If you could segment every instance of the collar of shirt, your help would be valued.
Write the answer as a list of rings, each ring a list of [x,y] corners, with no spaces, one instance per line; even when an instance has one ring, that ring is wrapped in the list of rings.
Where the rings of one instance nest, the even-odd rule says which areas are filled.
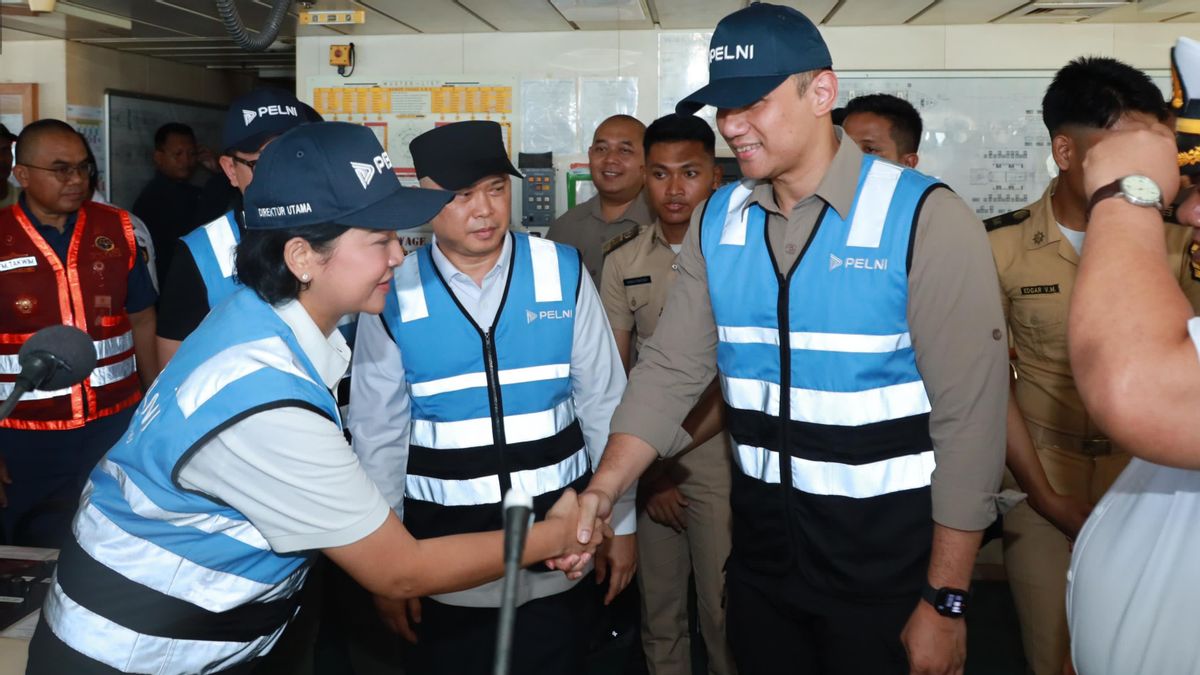
[[[1057,185],[1057,178],[1053,178],[1040,199],[1029,207],[1031,216],[1021,225],[1025,228],[1024,242],[1028,249],[1035,249],[1057,244],[1063,237],[1053,210],[1052,198]]]
[[[292,300],[280,306],[272,308],[276,313],[292,330],[300,346],[317,371],[325,386],[330,389],[336,386],[345,374],[350,364],[351,352],[341,332],[335,329],[329,336],[325,336],[298,300]]]
[[[626,221],[640,225],[650,222],[653,218],[650,212],[645,193],[643,188],[620,216],[610,223],[615,223]],[[597,222],[608,223],[603,217],[600,195],[596,195],[587,202],[589,206],[589,213]]]
[[[476,288],[489,285],[494,282],[496,278],[506,274],[512,245],[512,234],[510,230],[505,235],[500,255],[492,269],[485,275],[482,284],[476,284],[471,277],[457,268],[444,254],[437,245],[438,238],[433,234],[431,246],[431,252],[434,264],[438,271],[445,280],[453,285],[466,284]]]
[[[844,133],[840,127],[833,127],[839,146],[832,161],[814,194],[799,202],[796,206],[815,198],[821,199],[834,209],[844,219],[848,217],[853,204],[861,170],[863,154],[855,142],[845,140]],[[769,212],[784,215],[776,203],[771,182],[764,180],[756,183],[746,204],[757,204]]]
[[[665,237],[660,220],[656,218],[651,225],[652,231],[652,239],[654,243],[670,249],[672,245]]]
[[[37,229],[52,229],[57,236],[58,229],[41,223],[29,207],[26,198],[25,192],[21,191],[18,200],[19,205],[30,221]],[[78,210],[68,216],[61,235],[69,237],[77,220]]]

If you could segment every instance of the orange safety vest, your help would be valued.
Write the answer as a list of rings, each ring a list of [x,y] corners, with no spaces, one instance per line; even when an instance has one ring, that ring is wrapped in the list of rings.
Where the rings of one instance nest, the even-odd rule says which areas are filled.
[[[128,279],[138,253],[130,217],[126,211],[87,201],[78,213],[65,265],[18,204],[0,210],[0,400],[11,394],[19,371],[18,350],[36,330],[60,323],[75,327],[91,335],[98,357],[96,370],[79,385],[55,391],[27,392],[10,417],[0,422],[1,427],[31,430],[63,430],[83,427],[87,422],[113,414],[136,404],[142,396],[136,368],[131,324],[125,309]]]

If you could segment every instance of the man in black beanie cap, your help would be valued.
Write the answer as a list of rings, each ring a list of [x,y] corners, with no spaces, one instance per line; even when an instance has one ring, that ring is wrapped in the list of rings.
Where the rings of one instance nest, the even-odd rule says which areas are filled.
[[[595,287],[573,248],[510,230],[511,176],[520,176],[509,160],[499,124],[487,121],[466,121],[438,127],[415,138],[409,146],[421,185],[455,191],[456,197],[430,222],[435,237],[397,268],[383,315],[360,322],[355,347],[349,424],[362,465],[417,538],[500,528],[502,499],[511,488],[531,496],[537,520],[566,489],[581,490],[589,480],[607,439],[610,417],[625,386],[624,369]],[[491,671],[502,585],[497,581],[464,591],[397,603],[376,601],[387,623],[415,645],[407,673],[486,674]],[[578,579],[538,566],[521,572],[512,672],[554,675],[583,671],[592,594]],[[597,582],[609,579],[609,600],[631,581],[635,563],[633,495],[615,507],[615,544],[597,552]]]

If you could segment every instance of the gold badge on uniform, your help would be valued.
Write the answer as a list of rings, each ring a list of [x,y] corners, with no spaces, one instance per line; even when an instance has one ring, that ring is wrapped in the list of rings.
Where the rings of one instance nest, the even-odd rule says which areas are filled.
[[[36,308],[37,303],[35,299],[30,297],[22,297],[17,299],[14,303],[15,308],[18,313],[26,315],[32,314]]]
[[[1033,239],[1033,243],[1036,245],[1040,245],[1045,240],[1045,236],[1043,232],[1039,231],[1034,234]]]
[[[106,252],[112,251],[115,247],[114,242],[106,236],[103,235],[96,238],[95,245],[99,250]]]
[[[1197,261],[1197,254],[1200,253],[1200,242],[1193,242],[1189,249],[1191,256],[1191,266],[1192,276],[1194,280],[1200,280],[1200,262]]]

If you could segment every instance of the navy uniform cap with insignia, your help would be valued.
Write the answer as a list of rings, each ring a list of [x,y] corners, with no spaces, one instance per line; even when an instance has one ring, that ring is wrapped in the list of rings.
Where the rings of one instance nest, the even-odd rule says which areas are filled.
[[[1171,51],[1171,68],[1172,94],[1170,105],[1177,115],[1176,124],[1176,133],[1179,167],[1183,175],[1200,175],[1200,42],[1186,37],[1180,37]]]
[[[414,138],[409,146],[415,169],[418,178],[429,178],[441,189],[456,191],[469,187],[481,179],[495,175],[507,174],[521,178],[522,174],[513,166],[508,156],[500,125],[494,121],[474,120],[453,123],[437,127]]]

